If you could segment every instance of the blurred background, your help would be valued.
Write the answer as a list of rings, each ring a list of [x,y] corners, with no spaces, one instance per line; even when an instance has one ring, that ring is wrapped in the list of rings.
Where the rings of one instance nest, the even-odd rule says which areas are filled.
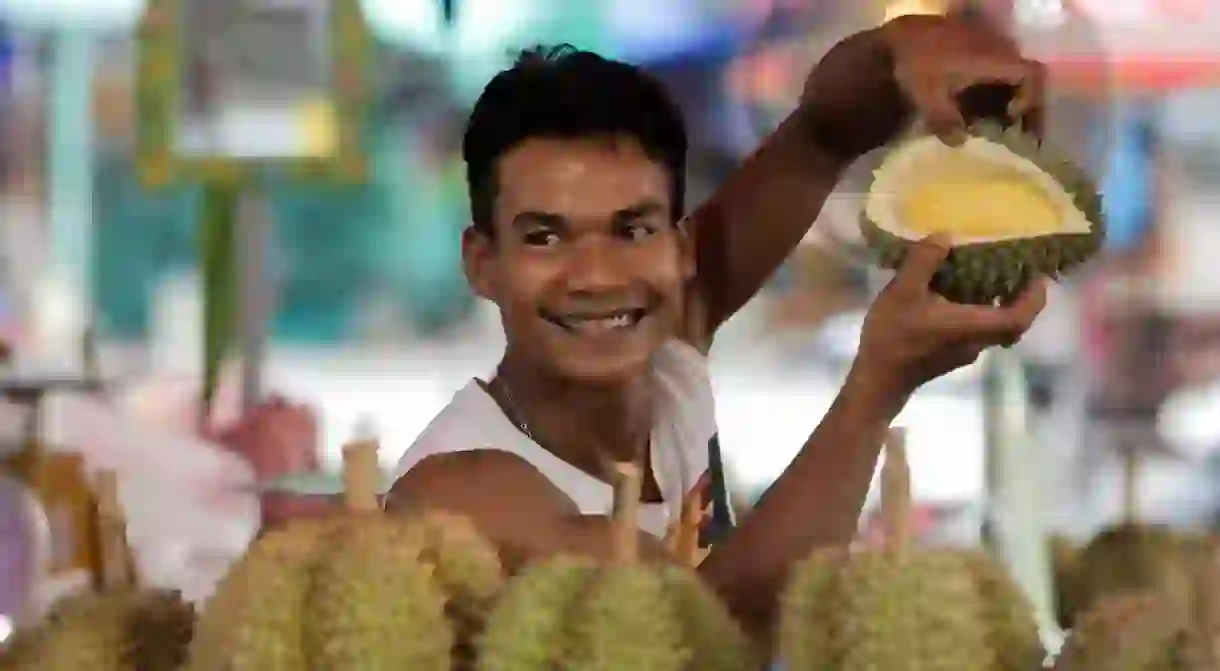
[[[469,217],[459,143],[467,112],[484,84],[520,47],[562,41],[645,65],[669,85],[691,126],[690,189],[695,206],[792,108],[807,70],[837,39],[905,11],[943,11],[949,4],[784,0],[365,0],[359,4],[370,37],[362,116],[363,177],[332,184],[267,173],[242,199],[237,233],[255,253],[241,255],[244,355],[224,365],[215,422],[200,428],[197,404],[202,369],[204,281],[199,262],[200,179],[141,179],[141,51],[156,26],[142,0],[1,0],[0,10],[0,336],[13,354],[0,375],[9,400],[0,407],[3,449],[16,456],[32,437],[46,450],[131,474],[123,493],[147,574],[203,590],[221,562],[248,541],[260,512],[237,494],[288,474],[301,490],[327,487],[304,476],[338,466],[341,445],[359,426],[374,426],[390,465],[467,378],[488,373],[501,353],[498,314],[469,293],[459,266],[459,236]],[[1141,454],[1135,505],[1142,520],[1210,528],[1220,507],[1220,266],[1210,255],[1220,251],[1220,5],[1207,0],[989,0],[967,7],[1010,31],[1051,69],[1052,103],[1048,134],[1102,181],[1110,229],[1105,255],[1055,288],[1049,308],[1025,343],[921,391],[899,420],[907,427],[922,534],[969,543],[995,523],[999,500],[1043,532],[1082,539],[1124,515],[1124,453]],[[713,361],[724,456],[735,494],[745,506],[782,471],[830,403],[854,353],[863,312],[886,277],[863,264],[855,236],[866,160],[835,194],[812,234],[763,293],[735,318],[717,343]],[[280,16],[241,25],[240,12],[195,9],[182,35],[181,126],[175,152],[247,157],[324,155],[349,120],[327,94],[326,2],[231,0],[207,5]],[[232,114],[214,111],[216,79],[190,72],[217,52],[227,52],[229,76],[251,82]],[[224,49],[218,34],[263,30],[237,50]],[[284,418],[275,437],[246,421],[252,416]],[[71,500],[49,475],[39,485],[48,500]],[[242,406],[245,392],[281,396],[283,401]],[[51,513],[50,535],[62,539],[67,522]],[[164,500],[195,501],[169,512]],[[317,443],[318,454],[284,446]],[[81,556],[61,547],[66,567]]]

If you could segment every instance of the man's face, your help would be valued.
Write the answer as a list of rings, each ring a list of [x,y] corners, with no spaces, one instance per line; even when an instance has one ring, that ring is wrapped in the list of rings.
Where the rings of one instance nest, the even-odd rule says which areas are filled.
[[[499,304],[510,351],[555,375],[585,382],[612,383],[635,376],[645,369],[654,351],[672,335],[680,312],[683,283],[693,274],[693,258],[684,233],[670,221],[670,178],[663,166],[650,159],[634,140],[596,137],[592,139],[530,139],[503,155],[498,165],[498,192],[494,207],[495,241],[473,233],[465,236],[464,253],[468,275],[477,292]]]

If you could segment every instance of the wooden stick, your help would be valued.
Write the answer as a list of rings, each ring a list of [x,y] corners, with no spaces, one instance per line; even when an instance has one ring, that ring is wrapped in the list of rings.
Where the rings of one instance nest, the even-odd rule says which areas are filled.
[[[126,538],[125,521],[118,493],[118,482],[116,472],[104,470],[98,474],[95,486],[99,527],[101,586],[104,590],[119,590],[132,587],[134,582]]]
[[[615,467],[615,484],[612,520],[611,557],[614,564],[635,564],[639,557],[639,532],[638,528],[639,506],[642,484],[640,469],[632,463],[617,463]]]
[[[1138,491],[1140,463],[1140,457],[1132,446],[1122,451],[1123,469],[1122,494],[1122,523],[1129,525],[1136,525],[1139,515]]]
[[[350,442],[343,447],[343,473],[345,506],[348,511],[362,513],[379,512],[381,508],[378,498],[381,476],[378,454],[380,445],[376,439],[361,439]]]
[[[699,542],[699,536],[705,512],[705,502],[699,491],[692,492],[684,499],[672,550],[673,554],[682,565],[692,567],[697,566],[701,560]]]
[[[881,481],[882,518],[884,531],[884,545],[887,551],[897,554],[903,554],[909,545],[910,537],[910,519],[911,499],[910,474],[906,451],[906,430],[900,427],[894,427],[889,430],[885,446],[885,460],[882,468]]]

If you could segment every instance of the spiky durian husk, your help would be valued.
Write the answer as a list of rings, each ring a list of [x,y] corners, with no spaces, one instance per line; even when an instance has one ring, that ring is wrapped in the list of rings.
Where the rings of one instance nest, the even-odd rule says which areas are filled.
[[[177,593],[157,590],[123,590],[114,592],[74,596],[56,608],[15,661],[15,669],[34,671],[79,671],[85,669],[93,671],[175,671],[184,659],[194,618],[193,610]]]
[[[560,667],[569,671],[619,671],[625,669],[636,669],[640,671],[684,671],[691,658],[691,651],[684,643],[679,615],[667,592],[665,579],[654,567],[633,565],[605,567],[589,583],[571,615],[571,629]]]
[[[73,597],[47,624],[35,647],[21,661],[23,671],[78,671],[85,668],[94,671],[126,671],[127,647],[126,615],[132,604],[132,593],[120,592],[112,594],[92,594]]]
[[[983,553],[963,553],[964,557],[972,567],[977,589],[982,601],[989,633],[989,644],[997,658],[996,671],[1026,671],[1039,668],[1047,659],[1047,652],[1041,638],[1032,603],[1007,572],[989,556]]]
[[[988,610],[981,597],[971,562],[957,552],[928,552],[894,555],[884,552],[852,552],[835,550],[819,552],[797,566],[785,596],[781,651],[785,668],[794,671],[862,671],[874,669],[970,669],[985,671],[1001,668],[998,651],[993,650]]]
[[[468,518],[439,511],[433,511],[404,519],[407,531],[422,534],[421,561],[433,568],[436,581],[447,596],[446,612],[454,631],[453,666],[458,670],[473,668],[476,656],[476,642],[483,630],[494,603],[504,588],[506,577],[497,549],[482,535]]]
[[[446,597],[429,566],[420,560],[423,550],[422,535],[379,513],[346,518],[341,528],[331,536],[318,561],[308,601],[308,616],[304,622],[304,647],[312,669],[360,669],[364,671],[449,671],[453,637],[452,628],[445,615]]]
[[[684,632],[682,639],[690,643],[691,658],[686,668],[695,671],[757,671],[765,667],[763,661],[768,657],[756,649],[737,621],[733,619],[725,606],[697,575],[688,569],[669,566],[662,575],[667,583],[667,594],[674,603]]]
[[[1006,129],[991,120],[971,125],[968,134],[1001,145],[1017,155],[1032,162],[1057,181],[1092,225],[1089,233],[1060,233],[991,242],[955,245],[934,280],[931,288],[952,301],[963,303],[988,304],[1015,298],[1035,276],[1059,277],[1085,261],[1102,248],[1105,235],[1101,196],[1094,181],[1072,162],[1053,155],[1036,139],[1012,125]],[[862,234],[880,267],[894,269],[900,266],[911,244],[918,242],[893,234],[880,222],[872,221],[865,210],[861,218]],[[892,151],[900,153],[906,143],[901,143]]]
[[[1076,624],[1054,666],[1055,671],[1208,671],[1196,663],[1197,658],[1192,646],[1188,623],[1182,619],[1180,611],[1170,602],[1154,592],[1113,593],[1098,600],[1092,607],[1076,618]]]
[[[499,603],[492,611],[483,636],[479,642],[477,667],[478,671],[542,671],[556,668],[567,640],[568,618],[584,587],[598,569],[591,560],[577,557],[560,556],[545,562],[528,566],[509,583]]]
[[[1088,610],[1096,600],[1108,594],[1141,590],[1154,590],[1164,594],[1180,613],[1188,613],[1192,608],[1195,573],[1192,569],[1190,537],[1178,534],[1165,527],[1149,525],[1123,524],[1107,529],[1096,535],[1081,551],[1078,558],[1075,602],[1071,605],[1076,613]]]
[[[299,671],[307,667],[303,650],[302,631],[305,603],[318,551],[334,527],[331,520],[320,519],[295,522],[262,537],[235,563],[221,580],[198,620],[187,667],[188,671]]]
[[[128,616],[129,660],[131,667],[139,671],[177,671],[186,663],[197,616],[193,605],[182,599],[181,592],[165,590],[146,590],[137,594],[135,602]]]
[[[708,605],[704,594],[691,592],[687,577],[677,575],[677,569],[640,565],[602,566],[584,558],[560,556],[527,567],[509,585],[493,612],[479,647],[478,671],[614,671],[628,668],[643,671],[684,671],[698,669],[743,669],[728,660],[714,660],[710,666],[697,666],[699,660],[711,660],[715,650],[726,650],[719,641],[714,649],[697,649],[709,644],[701,637],[730,631],[715,622],[715,613],[704,613],[698,622],[683,622],[683,607]],[[730,638],[728,644],[742,639]]]

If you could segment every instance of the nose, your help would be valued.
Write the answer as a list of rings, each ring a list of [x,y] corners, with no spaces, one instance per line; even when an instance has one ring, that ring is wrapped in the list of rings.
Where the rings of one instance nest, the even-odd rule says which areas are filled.
[[[621,254],[613,245],[599,239],[592,237],[581,241],[575,247],[568,260],[566,276],[567,289],[574,293],[601,293],[622,288],[629,283]]]

